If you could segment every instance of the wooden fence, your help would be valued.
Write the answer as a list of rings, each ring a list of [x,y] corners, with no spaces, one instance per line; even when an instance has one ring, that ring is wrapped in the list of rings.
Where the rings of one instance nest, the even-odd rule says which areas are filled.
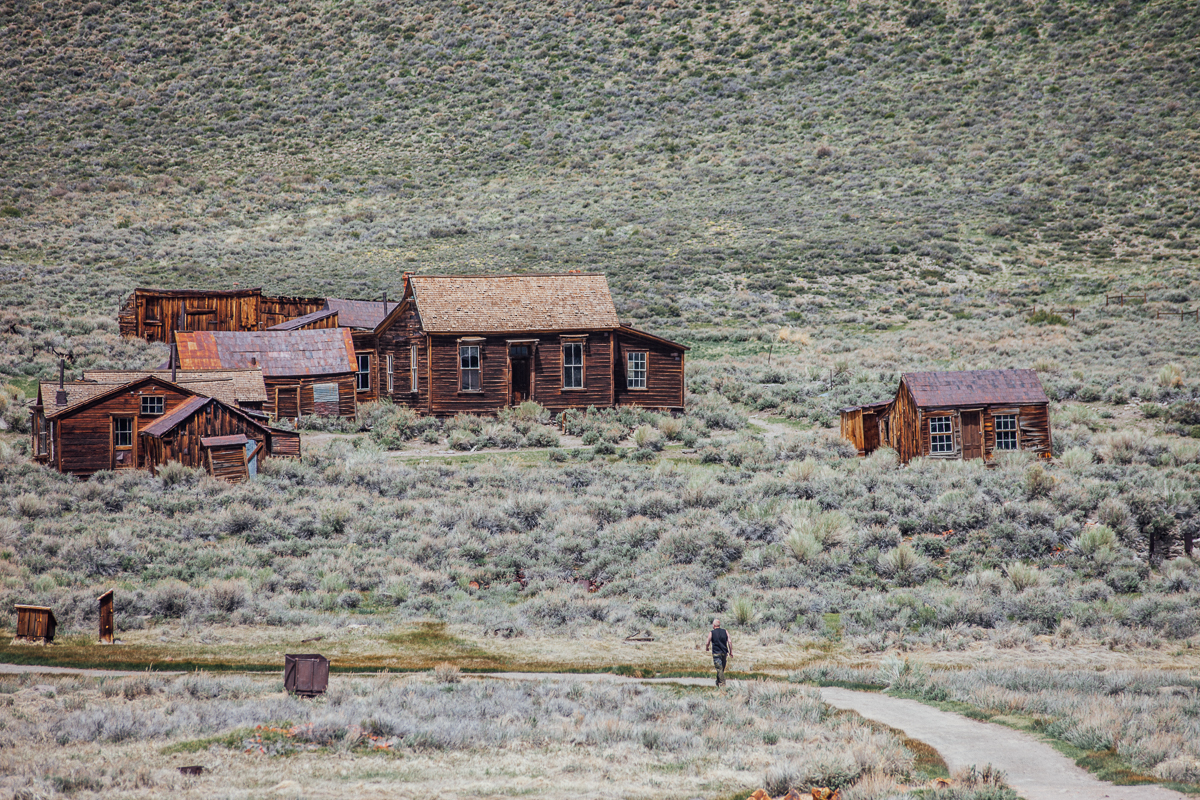
[[[1139,301],[1143,303],[1147,301],[1147,294],[1120,294],[1118,295],[1106,295],[1106,301],[1105,305],[1115,304],[1123,306],[1127,302]]]

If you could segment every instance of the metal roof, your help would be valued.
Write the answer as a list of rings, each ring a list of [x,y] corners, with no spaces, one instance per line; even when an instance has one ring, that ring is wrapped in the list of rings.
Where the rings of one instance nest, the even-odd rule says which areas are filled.
[[[903,373],[902,383],[907,386],[916,404],[921,407],[1014,404],[1040,404],[1049,402],[1036,371],[1030,369],[1014,369],[1010,370],[989,370]]]
[[[140,429],[139,433],[156,437],[161,437],[194,413],[211,402],[215,402],[213,398],[209,397],[196,396],[189,399],[179,406],[156,420],[152,423]]]
[[[250,440],[243,434],[208,437],[202,437],[200,440],[202,446],[206,447],[238,445],[244,445]]]
[[[385,303],[381,300],[376,301],[327,298],[325,309],[338,312],[338,325],[342,327],[365,329],[375,329],[383,320],[388,313],[397,307],[399,303],[392,301]]]
[[[266,377],[305,376],[351,373],[357,370],[352,337],[347,328],[311,330],[244,332],[207,331],[201,332],[175,332],[180,364],[187,369],[245,368],[259,366]]]
[[[409,281],[423,329],[431,333],[502,333],[612,330],[620,326],[605,276],[585,273],[496,276],[410,276]]]
[[[303,328],[310,324],[323,320],[329,317],[338,315],[337,310],[325,309],[291,319],[266,328],[267,331],[290,331]]]

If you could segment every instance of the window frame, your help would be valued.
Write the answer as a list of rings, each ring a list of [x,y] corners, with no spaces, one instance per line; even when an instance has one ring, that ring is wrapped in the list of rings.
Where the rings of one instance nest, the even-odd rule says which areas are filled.
[[[47,420],[42,416],[35,416],[34,429],[35,457],[49,456],[49,426]]]
[[[1020,442],[1018,413],[1009,414],[993,414],[993,421],[994,443],[993,449],[997,451],[1012,452],[1020,450]],[[1001,420],[1011,420],[1012,424],[1011,428],[1006,427],[1002,429],[1000,426]],[[1006,442],[1011,441],[1011,447],[1001,445],[1001,441]],[[1006,434],[1002,440],[1001,433]],[[1011,433],[1011,439],[1007,435]]]
[[[930,445],[929,454],[938,456],[953,455],[956,451],[954,439],[954,415],[947,414],[929,417],[927,423],[930,436]],[[934,427],[936,422],[940,426],[937,431]],[[944,431],[940,428],[942,424],[946,425]]]
[[[386,382],[387,392],[390,394],[394,393],[394,354],[390,353],[387,353],[385,358]]]
[[[371,361],[372,355],[369,353],[356,353],[355,392],[371,391],[372,386],[371,375],[372,368]],[[366,360],[366,369],[362,368],[364,359]]]
[[[630,350],[626,352],[626,389],[629,391],[648,391],[649,363],[649,350]],[[642,362],[640,370],[641,374],[641,385],[637,386],[630,384],[635,371],[632,364],[632,359],[636,356],[641,356]]]
[[[409,348],[410,354],[410,363],[409,367],[410,375],[410,381],[409,392],[413,394],[419,393],[420,385],[419,373],[420,369],[420,344],[412,343]]]
[[[563,391],[586,391],[586,339],[573,339],[561,341],[561,355],[562,363],[561,386]],[[578,363],[568,364],[567,358],[568,348],[578,348]],[[568,369],[578,370],[578,385],[568,385]]]
[[[463,394],[483,394],[482,373],[482,342],[471,342],[467,343],[459,342],[458,347],[458,393]],[[464,383],[467,374],[474,372],[477,377],[477,386],[473,388],[467,387]],[[463,366],[464,357],[469,358],[471,349],[475,351],[475,366]]]
[[[165,395],[143,395],[140,397],[139,416],[162,416],[165,412]],[[147,410],[147,401],[157,401],[157,410]]]

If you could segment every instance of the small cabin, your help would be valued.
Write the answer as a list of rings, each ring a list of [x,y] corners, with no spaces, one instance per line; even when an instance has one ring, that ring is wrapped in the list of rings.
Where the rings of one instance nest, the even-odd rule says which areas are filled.
[[[1051,458],[1050,402],[1035,371],[1027,369],[904,373],[894,400],[841,410],[842,436],[856,446],[860,455],[867,455],[882,445],[896,449],[902,464],[916,457],[993,460],[999,454],[1011,451],[1028,451],[1042,458]]]
[[[685,346],[620,323],[605,277],[599,274],[567,273],[496,276],[407,276],[402,299],[375,328],[374,361],[368,365],[379,396],[430,415],[451,416],[460,413],[488,414],[532,400],[553,411],[627,405],[680,412],[684,407]]]
[[[179,364],[189,370],[258,368],[262,370],[267,398],[263,409],[271,418],[295,420],[304,415],[355,417],[357,410],[355,376],[357,365],[351,332],[345,328],[244,332],[204,331],[175,333]]]
[[[139,432],[146,466],[153,472],[167,463],[175,461],[189,467],[205,469],[213,477],[232,482],[241,482],[256,474],[261,459],[270,456],[299,457],[299,433],[274,429],[241,410],[210,397],[197,396],[190,399]]]
[[[287,320],[321,310],[324,306],[324,298],[285,297],[264,296],[260,287],[227,291],[207,290],[169,290],[138,288],[127,300],[118,315],[119,330],[123,336],[143,338],[148,341],[170,343],[176,331],[260,331]]]
[[[54,640],[57,624],[57,620],[51,608],[17,604],[14,608],[18,615],[16,635],[16,640],[21,642],[50,644]]]

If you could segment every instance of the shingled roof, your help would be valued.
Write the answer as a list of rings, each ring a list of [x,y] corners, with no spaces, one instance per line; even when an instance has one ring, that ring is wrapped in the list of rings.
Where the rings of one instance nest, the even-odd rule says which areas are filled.
[[[347,328],[311,330],[244,332],[207,331],[195,332],[175,332],[180,364],[186,369],[208,369],[261,367],[264,377],[328,375],[355,372],[356,366],[352,336]]]
[[[202,395],[215,398],[231,405],[242,403],[265,403],[267,399],[262,370],[256,367],[249,369],[208,370],[177,370],[175,384]],[[97,384],[123,384],[151,375],[170,382],[172,370],[166,369],[150,370],[84,370],[83,381],[93,381]]]
[[[68,397],[65,405],[57,405],[56,400],[59,384],[55,382],[40,382],[40,392],[43,406],[47,415],[60,413],[114,388],[114,384],[102,384],[84,381],[74,381],[64,382],[63,389]]]
[[[396,308],[397,302],[389,302],[385,305],[384,301],[352,300],[333,298],[327,298],[325,307],[326,311],[336,311],[338,315],[338,325],[344,327],[373,330],[381,323],[388,312]]]
[[[612,330],[620,326],[605,276],[597,274],[568,273],[501,276],[411,276],[409,281],[424,331],[432,333],[458,333],[503,334],[507,333]]]
[[[1037,404],[1049,402],[1036,371],[1029,369],[991,370],[903,373],[902,378],[917,405],[923,407],[942,407],[976,405],[1015,404]]]

